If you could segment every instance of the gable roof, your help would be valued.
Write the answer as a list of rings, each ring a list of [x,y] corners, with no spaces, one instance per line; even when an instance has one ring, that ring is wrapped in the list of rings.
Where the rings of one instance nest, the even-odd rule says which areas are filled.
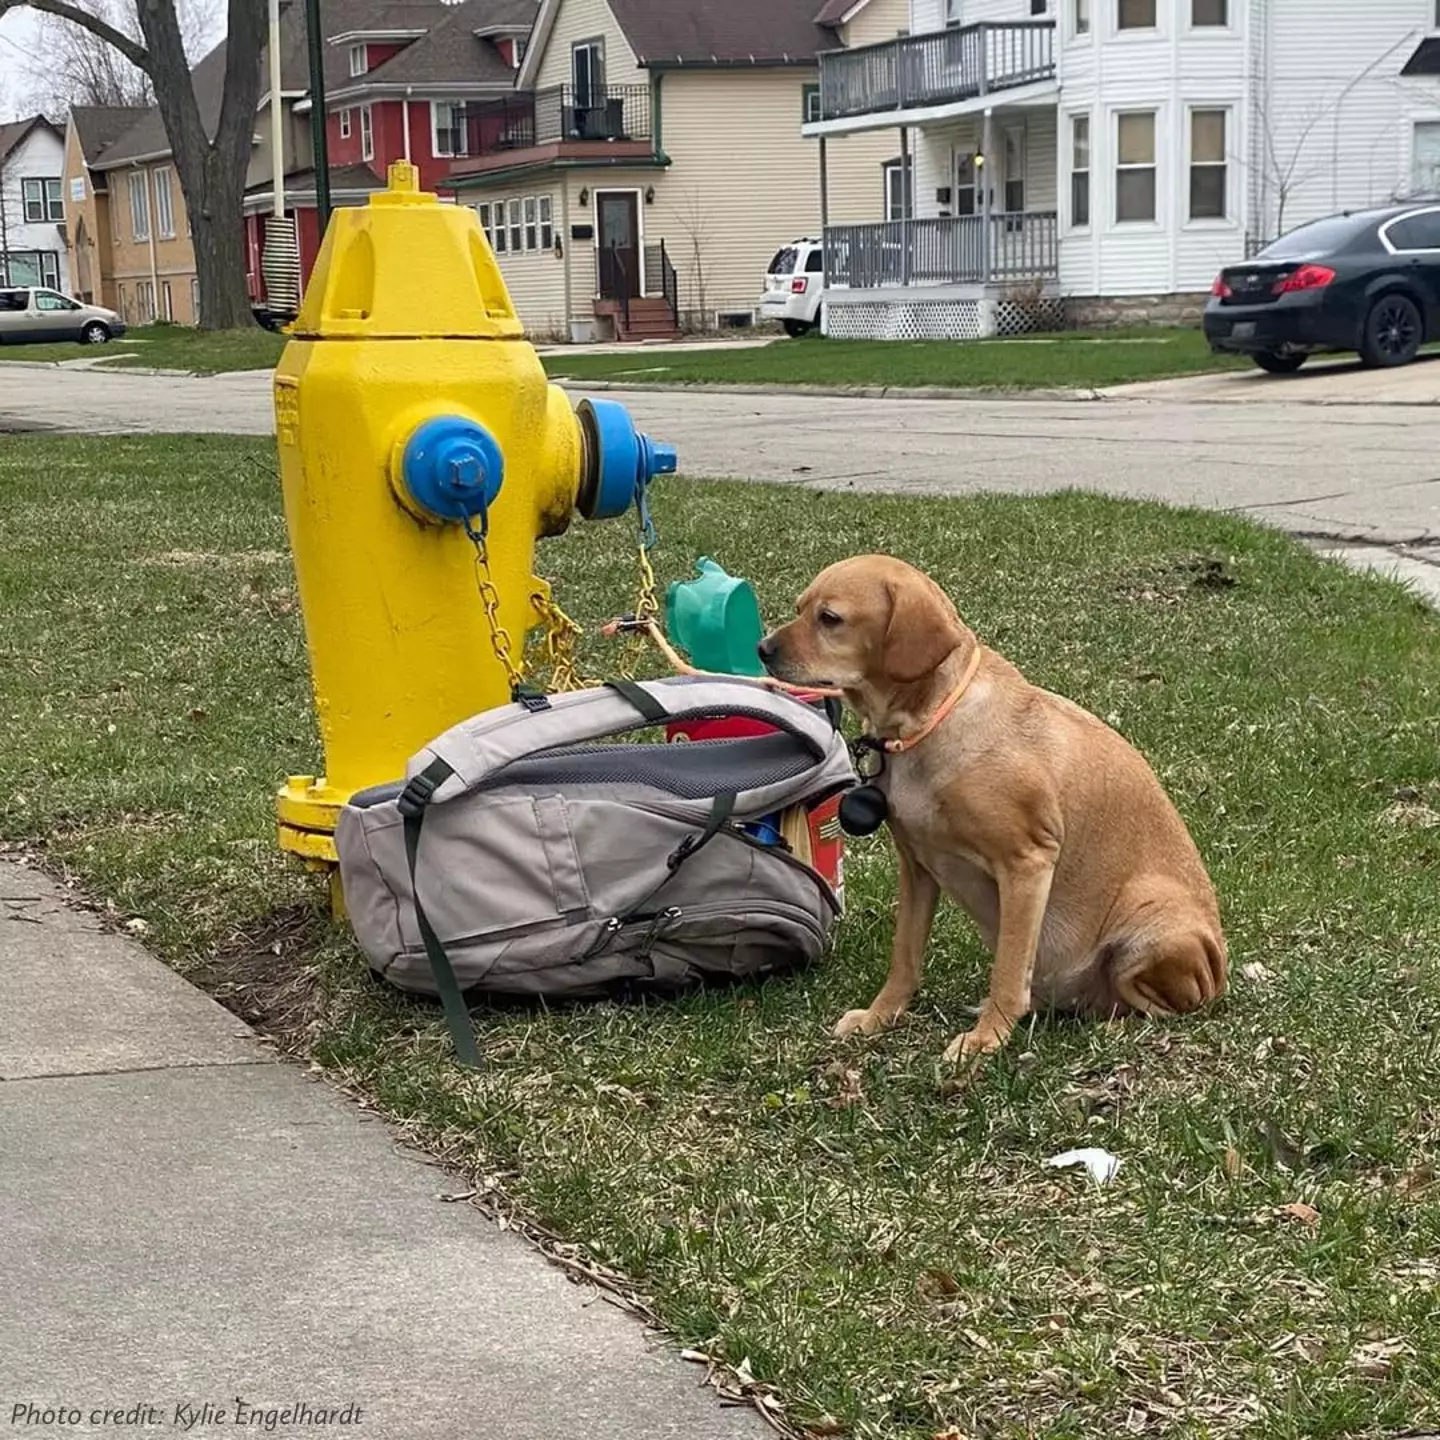
[[[69,118],[75,129],[82,156],[87,165],[92,165],[102,152],[122,136],[148,112],[145,106],[71,106]]]
[[[482,84],[513,88],[515,69],[503,59],[493,39],[476,34],[477,29],[509,26],[530,27],[538,7],[538,0],[465,0],[458,4],[441,4],[438,14],[421,37],[406,45],[400,52],[364,76],[350,79],[347,66],[344,83],[347,87],[364,84],[471,85]]]
[[[733,0],[721,5],[712,0],[610,0],[611,8],[641,66],[688,65],[739,65],[812,63],[818,51],[833,48],[836,38],[816,20],[816,0]]]
[[[4,160],[14,151],[38,128],[45,128],[63,139],[62,132],[43,115],[36,115],[23,120],[0,124],[0,161]]]
[[[827,0],[814,18],[815,24],[823,26],[836,26],[846,21],[851,15],[864,7],[868,0]]]
[[[171,147],[159,109],[153,105],[141,112],[138,120],[102,151],[92,164],[95,170],[107,170],[126,163],[170,154]],[[222,40],[191,70],[191,81],[206,136],[213,138],[217,127],[223,96],[225,69],[226,42]]]

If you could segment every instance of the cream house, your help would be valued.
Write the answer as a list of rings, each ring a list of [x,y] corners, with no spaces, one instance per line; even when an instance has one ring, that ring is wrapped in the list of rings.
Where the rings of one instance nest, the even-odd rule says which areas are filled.
[[[752,324],[767,264],[780,244],[819,233],[823,209],[884,220],[904,205],[897,132],[883,128],[827,144],[824,201],[818,143],[801,135],[802,124],[819,118],[819,55],[827,50],[893,39],[908,22],[907,0],[582,0],[543,0],[512,98],[470,108],[468,158],[455,164],[450,181],[461,202],[476,207],[530,333],[582,341],[612,334],[632,339],[672,333],[678,324],[703,327]]]

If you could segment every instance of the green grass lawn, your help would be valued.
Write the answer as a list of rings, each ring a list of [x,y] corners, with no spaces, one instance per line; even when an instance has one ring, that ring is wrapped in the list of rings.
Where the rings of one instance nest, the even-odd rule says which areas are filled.
[[[1079,332],[975,342],[893,342],[824,340],[819,337],[782,341],[760,348],[723,348],[588,355],[582,350],[544,357],[547,371],[554,377],[634,383],[792,384],[837,387],[930,387],[998,389],[1091,388],[1200,372],[1248,367],[1248,361],[1211,355],[1198,328],[1166,328],[1086,334]]]
[[[0,448],[0,838],[29,843],[123,918],[140,917],[156,950],[398,1122],[409,1136],[562,1237],[571,1254],[631,1276],[674,1335],[777,1389],[795,1426],[862,1437],[1200,1437],[1377,1437],[1440,1427],[1440,618],[1399,588],[1322,563],[1281,536],[1232,518],[1082,496],[913,500],[686,481],[656,487],[662,582],[706,552],[754,580],[773,619],[821,564],[861,549],[891,549],[934,572],[983,636],[1041,682],[1106,715],[1148,753],[1194,830],[1222,897],[1235,971],[1232,995],[1211,1014],[1172,1023],[1033,1021],[959,1094],[946,1094],[938,1056],[982,994],[988,961],[964,917],[942,911],[924,994],[910,1022],[874,1043],[834,1043],[827,1026],[872,994],[885,967],[894,895],[894,863],[883,837],[849,844],[847,914],[833,956],[809,974],[663,1004],[480,1012],[485,1073],[459,1071],[437,1012],[372,984],[349,939],[328,929],[319,888],[275,851],[270,796],[283,774],[320,766],[271,445],[232,439],[14,438]],[[592,623],[625,607],[633,584],[625,526],[579,524],[541,557],[568,609]],[[1042,1162],[1073,1145],[1104,1145],[1124,1160],[1109,1188]]]
[[[235,331],[203,332],[185,326],[160,325],[131,329],[126,336],[99,348],[72,343],[0,347],[0,361],[56,362],[102,358],[106,367],[118,370],[135,367],[182,370],[200,374],[215,374],[235,371],[272,368],[278,360],[286,338],[255,326]]]

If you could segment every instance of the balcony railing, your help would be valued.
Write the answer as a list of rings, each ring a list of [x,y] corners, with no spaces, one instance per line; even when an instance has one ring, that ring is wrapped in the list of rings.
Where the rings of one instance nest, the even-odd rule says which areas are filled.
[[[860,288],[1031,280],[1054,276],[1057,268],[1057,218],[1054,212],[1015,212],[978,216],[920,219],[869,224],[827,226],[824,235],[826,285]]]
[[[1055,78],[1054,21],[983,23],[851,49],[824,53],[820,57],[820,119],[829,120],[954,103]]]
[[[651,139],[651,96],[648,86],[615,86],[597,85],[588,87],[558,86],[531,92],[520,92],[502,99],[466,107],[467,155],[486,156],[557,142],[605,142]]]

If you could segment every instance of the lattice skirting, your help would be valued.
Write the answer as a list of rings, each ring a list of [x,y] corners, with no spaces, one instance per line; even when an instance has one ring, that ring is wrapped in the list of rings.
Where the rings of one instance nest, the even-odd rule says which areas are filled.
[[[997,335],[1009,336],[1061,328],[1064,322],[1064,303],[1058,296],[1025,301],[966,299],[927,300],[921,299],[872,300],[826,304],[826,334],[836,339],[921,340],[973,340]]]

